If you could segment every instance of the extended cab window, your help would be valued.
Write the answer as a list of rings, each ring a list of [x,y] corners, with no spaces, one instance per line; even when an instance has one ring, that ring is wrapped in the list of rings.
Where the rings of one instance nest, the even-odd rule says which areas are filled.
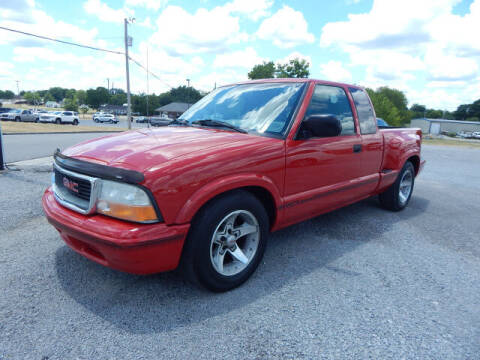
[[[340,135],[351,135],[355,134],[355,129],[352,111],[350,105],[349,101],[344,90],[339,87],[324,85],[316,85],[312,98],[306,112],[305,117],[312,115],[335,115],[340,121],[342,125],[342,130]]]
[[[354,101],[358,116],[360,125],[360,130],[362,134],[369,134],[376,133],[377,127],[376,122],[371,104],[367,95],[363,90],[355,88],[349,88],[349,90],[352,95]]]

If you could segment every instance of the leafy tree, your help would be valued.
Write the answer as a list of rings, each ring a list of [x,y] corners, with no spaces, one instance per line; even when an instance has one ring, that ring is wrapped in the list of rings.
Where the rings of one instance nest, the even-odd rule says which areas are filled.
[[[95,89],[90,89],[86,91],[86,104],[95,109],[98,109],[100,105],[109,103],[108,102],[110,97],[109,93],[107,89],[103,87],[98,87]]]
[[[256,64],[248,74],[248,78],[253,80],[254,79],[261,79],[274,78],[275,76],[275,65],[272,61],[268,62],[263,61],[263,64]]]
[[[69,89],[65,91],[65,98],[71,98],[75,97],[76,93],[76,90],[74,89]]]
[[[65,96],[67,89],[66,89],[59,87],[53,87],[48,90],[48,91],[52,96],[56,102],[58,102],[62,101],[65,97]]]
[[[78,111],[78,105],[77,100],[74,96],[73,98],[66,98],[64,102],[64,109],[68,111]]]
[[[0,99],[13,99],[15,96],[14,92],[13,92],[9,90],[4,90],[6,91],[0,90]]]
[[[77,90],[76,93],[76,97],[79,104],[86,104],[86,91],[84,90]]]
[[[426,118],[435,119],[439,119],[443,118],[443,112],[442,110],[438,110],[430,109],[426,111]]]
[[[182,86],[180,86],[176,88],[172,88],[169,92],[171,96],[171,101],[175,102],[179,102],[194,103],[201,99],[202,97],[201,93],[199,91],[192,87]]]
[[[414,104],[410,107],[410,110],[416,113],[422,113],[426,111],[426,107],[424,105]]]
[[[55,99],[50,92],[47,91],[43,99],[43,100],[45,103],[49,101],[55,101]]]
[[[79,110],[82,114],[84,119],[86,113],[88,112],[89,108],[87,105],[83,104],[79,106]]]
[[[32,92],[28,91],[29,92],[25,92],[24,97],[25,99],[29,104],[36,105],[40,104],[41,100],[41,99],[40,95],[36,92]]]
[[[399,111],[403,112],[407,110],[407,106],[408,102],[406,97],[404,93],[400,90],[394,89],[387,87],[381,87],[376,90],[377,95],[378,94],[382,94],[386,96],[394,105]]]
[[[294,58],[296,59],[291,59],[288,63],[284,64],[277,64],[276,71],[276,76],[279,78],[306,78],[310,75],[309,68],[310,64],[304,59]]]
[[[401,117],[400,112],[393,103],[384,93],[380,93],[376,92],[371,89],[366,89],[372,101],[377,117],[383,118],[389,125],[394,126],[399,126],[403,125],[403,120]]]
[[[109,104],[116,105],[122,105],[126,103],[127,101],[127,96],[125,92],[121,92],[123,93],[118,93],[110,96],[110,99]]]

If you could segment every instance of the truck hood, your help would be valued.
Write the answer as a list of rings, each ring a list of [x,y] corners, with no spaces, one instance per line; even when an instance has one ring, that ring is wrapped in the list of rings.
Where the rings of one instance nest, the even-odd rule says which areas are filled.
[[[120,133],[86,141],[62,151],[63,155],[99,164],[124,168],[144,172],[153,166],[157,166],[172,159],[191,153],[201,154],[205,150],[236,142],[261,142],[261,137],[253,135],[207,128],[185,127],[174,127],[142,129]]]

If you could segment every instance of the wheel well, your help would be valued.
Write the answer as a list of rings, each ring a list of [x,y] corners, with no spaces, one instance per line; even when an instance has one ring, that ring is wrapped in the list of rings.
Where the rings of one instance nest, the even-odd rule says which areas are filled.
[[[262,204],[267,212],[269,219],[270,229],[275,222],[277,213],[274,199],[270,192],[264,188],[259,186],[247,186],[233,189],[219,194],[210,199],[205,203],[201,207],[193,217],[192,222],[205,206],[221,197],[227,196],[231,193],[240,190],[247,191],[256,197]]]
[[[420,159],[419,156],[415,155],[407,159],[407,161],[409,161],[413,164],[415,171],[415,175],[417,175],[419,170],[420,163]]]

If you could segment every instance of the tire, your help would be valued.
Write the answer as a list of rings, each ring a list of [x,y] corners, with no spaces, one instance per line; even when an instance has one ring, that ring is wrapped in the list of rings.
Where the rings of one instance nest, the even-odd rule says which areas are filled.
[[[34,122],[37,123],[39,122],[39,118],[36,118]]]
[[[15,120],[16,122],[20,122],[20,117],[16,117]]]
[[[78,120],[76,119],[73,120],[73,125],[76,126],[79,124]]]
[[[396,180],[386,191],[379,195],[380,204],[381,204],[383,208],[393,211],[399,211],[404,209],[409,203],[413,191],[415,178],[415,170],[411,161],[407,161],[400,172]]]
[[[55,121],[55,124],[61,124],[61,119],[57,118]]]
[[[267,213],[264,207],[258,199],[248,192],[239,190],[220,197],[206,205],[195,217],[185,245],[181,261],[181,267],[188,280],[194,283],[199,284],[214,292],[224,292],[239,286],[247,280],[257,268],[265,251],[269,229],[269,222]],[[243,229],[247,234],[239,233]]]

